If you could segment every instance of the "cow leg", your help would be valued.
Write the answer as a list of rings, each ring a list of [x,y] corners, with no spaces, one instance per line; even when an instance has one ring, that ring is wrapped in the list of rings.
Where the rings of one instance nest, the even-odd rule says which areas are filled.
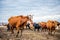
[[[38,31],[39,33],[39,29],[38,27]]]
[[[48,27],[48,33],[50,36],[50,29]]]
[[[18,36],[19,32],[19,27],[17,27],[17,33],[16,38]]]
[[[40,27],[37,28],[38,32],[39,32]]]
[[[52,34],[52,29],[51,31],[51,36]]]
[[[23,29],[21,29],[21,33],[20,38],[22,35]]]
[[[43,30],[43,28],[41,28],[41,33]]]
[[[30,26],[28,24],[26,27],[27,30],[27,28],[30,29]]]
[[[40,32],[42,32],[42,26],[40,29]]]
[[[52,34],[52,29],[50,27],[50,32],[49,32],[51,36]]]
[[[54,27],[53,31],[53,35],[55,35],[56,30],[57,31]]]
[[[54,28],[53,30],[55,35],[56,29]]]
[[[11,29],[12,35],[14,33],[13,28],[12,26]]]
[[[54,30],[54,35],[56,31],[57,30]]]
[[[20,25],[21,21],[19,20],[16,25],[17,33],[16,37],[18,37],[19,32],[21,25],[20,27],[21,23]]]
[[[45,29],[45,33],[47,30],[47,26]]]
[[[36,28],[34,28],[34,31],[36,31]]]
[[[7,27],[7,31],[10,31],[10,25],[8,23]]]
[[[17,33],[16,37],[18,37],[19,31],[19,25],[16,25]]]
[[[28,26],[26,23],[26,30]]]
[[[30,30],[30,26],[28,26],[29,28]]]

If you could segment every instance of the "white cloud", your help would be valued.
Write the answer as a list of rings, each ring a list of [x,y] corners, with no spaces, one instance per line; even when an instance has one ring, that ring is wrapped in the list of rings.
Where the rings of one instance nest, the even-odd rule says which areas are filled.
[[[46,16],[41,16],[37,17],[39,16],[34,16],[33,19],[34,22],[38,22],[45,21],[51,20],[55,20],[59,21],[60,17],[60,15],[50,15]]]
[[[21,15],[33,14],[35,16],[34,20],[35,19],[34,21],[38,20],[38,21],[42,20],[41,21],[48,19],[59,19],[60,17],[55,18],[57,17],[55,15],[60,15],[60,0],[3,0],[0,2],[2,2],[1,6],[3,7],[0,9],[1,11],[0,18],[1,18],[0,23],[3,19],[3,21],[7,21],[10,16]],[[53,15],[54,16],[47,16],[49,15]],[[1,10],[1,9],[2,9],[3,10]],[[48,17],[48,18],[47,19],[47,17]],[[37,18],[37,19],[36,20],[36,18]]]

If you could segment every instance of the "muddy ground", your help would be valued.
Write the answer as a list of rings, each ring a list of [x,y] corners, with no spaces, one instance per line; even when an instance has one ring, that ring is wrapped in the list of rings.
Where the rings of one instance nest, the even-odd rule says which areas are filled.
[[[23,34],[20,38],[20,34],[20,32],[18,37],[16,37],[16,30],[14,30],[14,34],[10,34],[12,33],[6,30],[8,28],[4,27],[0,27],[0,40],[60,40],[60,30],[56,30],[58,31],[54,34],[56,35],[48,35],[48,32],[41,32],[33,31],[28,29],[23,31],[22,35]]]

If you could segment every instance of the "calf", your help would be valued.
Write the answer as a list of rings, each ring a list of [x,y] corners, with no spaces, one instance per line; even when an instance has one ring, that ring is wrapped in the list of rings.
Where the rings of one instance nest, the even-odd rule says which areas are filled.
[[[26,24],[26,28],[27,30],[27,26],[30,30],[30,24],[28,24],[30,23]]]
[[[41,27],[39,24],[35,23],[33,24],[34,28],[34,32],[37,28],[38,32]]]
[[[7,25],[7,31],[11,30],[10,29],[10,25],[8,23]]]

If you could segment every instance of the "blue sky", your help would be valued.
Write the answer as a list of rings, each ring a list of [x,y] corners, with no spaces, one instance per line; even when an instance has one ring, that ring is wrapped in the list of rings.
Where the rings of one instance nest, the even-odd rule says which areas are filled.
[[[59,17],[60,19],[60,0],[0,0],[0,22],[8,22],[8,18],[12,16],[19,15],[26,15],[30,14],[34,15],[33,20],[34,22],[41,21],[46,21],[50,19],[52,20],[56,20],[60,21]]]

